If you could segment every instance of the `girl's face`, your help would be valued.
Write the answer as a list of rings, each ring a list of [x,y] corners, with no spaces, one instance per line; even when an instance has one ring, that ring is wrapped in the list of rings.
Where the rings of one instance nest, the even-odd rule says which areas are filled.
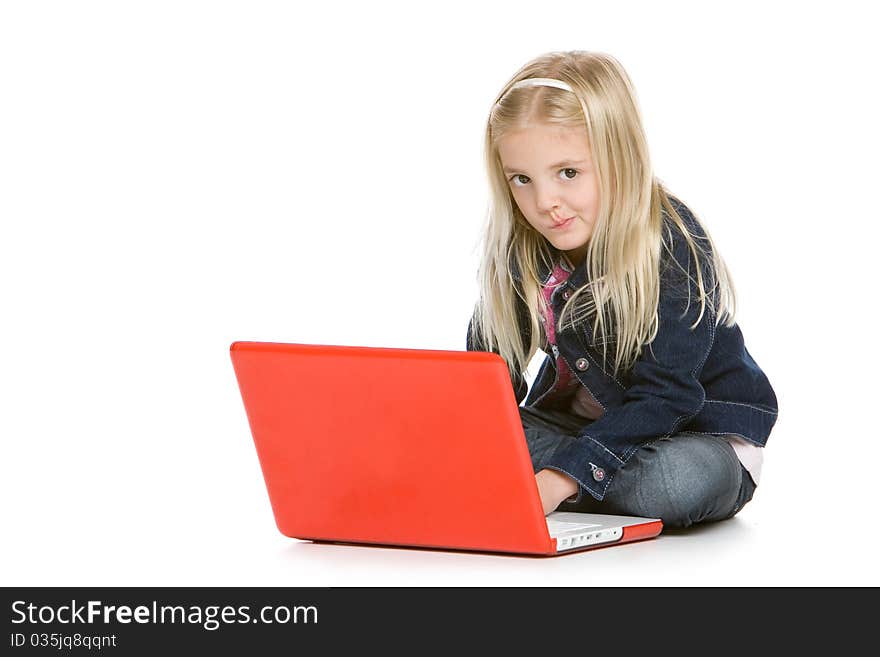
[[[499,141],[498,148],[503,170],[514,200],[529,224],[558,249],[564,251],[576,266],[583,260],[597,218],[599,201],[598,182],[593,165],[586,130],[556,127],[540,124],[531,124],[526,128],[509,134]]]

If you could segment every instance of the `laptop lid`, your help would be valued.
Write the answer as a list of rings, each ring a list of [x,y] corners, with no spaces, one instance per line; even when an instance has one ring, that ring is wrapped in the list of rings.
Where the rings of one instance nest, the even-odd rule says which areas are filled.
[[[543,554],[556,553],[555,542],[549,536],[506,363],[495,353],[259,342],[234,342],[230,353],[278,529],[285,535],[302,539]]]

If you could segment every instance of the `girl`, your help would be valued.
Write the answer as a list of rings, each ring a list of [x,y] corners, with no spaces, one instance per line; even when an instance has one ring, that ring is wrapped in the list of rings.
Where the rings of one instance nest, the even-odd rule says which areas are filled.
[[[467,349],[497,352],[509,365],[520,414],[545,514],[558,510],[659,517],[668,528],[733,517],[751,498],[760,476],[762,449],[777,418],[777,400],[767,378],[746,350],[741,332],[734,320],[735,296],[728,269],[701,222],[654,177],[635,94],[623,66],[606,54],[575,51],[548,53],[523,66],[505,86],[490,112],[484,144],[492,196],[479,271],[480,297],[468,330]],[[548,354],[527,396],[525,370],[539,347]]]

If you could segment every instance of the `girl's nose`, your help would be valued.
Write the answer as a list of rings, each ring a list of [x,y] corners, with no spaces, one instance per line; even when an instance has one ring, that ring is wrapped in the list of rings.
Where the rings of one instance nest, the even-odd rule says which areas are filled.
[[[559,195],[554,188],[548,189],[539,190],[539,191],[536,197],[537,206],[540,211],[545,213],[549,213],[560,208],[561,206]]]

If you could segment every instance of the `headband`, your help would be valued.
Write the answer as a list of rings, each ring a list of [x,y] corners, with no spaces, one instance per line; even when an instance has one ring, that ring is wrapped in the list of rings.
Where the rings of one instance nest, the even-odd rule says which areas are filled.
[[[573,92],[572,88],[566,82],[551,78],[538,77],[534,78],[527,78],[520,80],[511,86],[504,94],[502,98],[510,91],[518,88],[536,86],[548,86],[553,87],[571,92]],[[495,103],[496,107],[501,102],[501,98]]]
[[[563,81],[551,78],[537,77],[539,78],[527,78],[520,80],[509,88],[508,92],[513,89],[530,86],[549,86],[572,92],[573,91],[569,84]]]

